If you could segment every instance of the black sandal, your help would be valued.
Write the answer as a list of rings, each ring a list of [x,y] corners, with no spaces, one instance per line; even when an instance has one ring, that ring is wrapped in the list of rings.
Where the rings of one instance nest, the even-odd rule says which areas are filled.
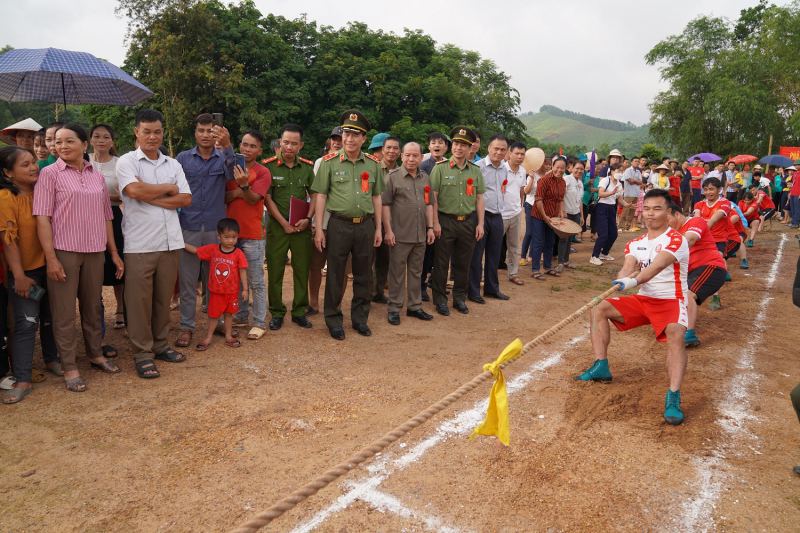
[[[137,362],[136,361],[135,366],[136,370],[139,377],[145,379],[150,379],[159,377],[160,373],[157,369],[155,363],[150,359],[141,361]],[[146,372],[154,372],[156,373],[146,374]]]
[[[561,273],[556,270],[552,269],[545,271],[545,274],[550,276],[557,277],[561,277]]]
[[[101,345],[102,352],[104,357],[109,358],[114,358],[118,356],[118,350],[112,346],[108,345],[103,345],[102,347]]]
[[[532,273],[531,277],[537,280],[544,281],[545,279],[543,275],[538,271]]]
[[[164,361],[172,363],[179,363],[187,360],[185,355],[170,348],[168,348],[161,353],[155,355],[155,359]]]

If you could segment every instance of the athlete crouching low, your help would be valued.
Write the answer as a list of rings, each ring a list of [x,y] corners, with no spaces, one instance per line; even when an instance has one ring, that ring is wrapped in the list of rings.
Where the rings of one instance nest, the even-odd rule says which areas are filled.
[[[612,378],[607,359],[610,331],[609,320],[621,332],[651,323],[659,342],[667,342],[666,368],[669,379],[669,388],[666,397],[664,418],[669,425],[680,425],[684,417],[680,407],[680,390],[687,362],[684,339],[688,324],[687,301],[687,275],[689,260],[689,249],[686,239],[677,231],[668,226],[671,200],[668,190],[653,189],[644,196],[643,215],[647,223],[648,233],[627,243],[623,266],[613,284],[623,291],[641,285],[639,294],[603,300],[596,308],[595,324],[591,336],[595,360],[593,365],[584,373],[573,378],[577,381],[611,382]],[[637,268],[641,271],[633,278],[629,277]]]

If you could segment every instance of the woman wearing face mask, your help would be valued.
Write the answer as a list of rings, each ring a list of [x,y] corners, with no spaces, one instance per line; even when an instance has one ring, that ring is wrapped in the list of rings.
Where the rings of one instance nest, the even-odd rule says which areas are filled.
[[[120,207],[121,203],[119,188],[116,175],[117,151],[115,147],[115,135],[113,130],[110,126],[103,124],[97,124],[90,131],[90,142],[94,150],[90,155],[92,165],[103,174],[110,200],[113,217],[112,223],[115,241],[121,256],[124,248],[124,243],[122,231],[122,221],[123,215]],[[123,296],[124,284],[124,278],[116,279],[116,267],[113,262],[110,253],[106,250],[104,258],[104,271],[103,286],[113,286],[116,302],[116,311],[114,329],[123,329],[125,325]],[[109,347],[104,347],[104,354],[111,356],[114,349]]]
[[[611,166],[609,174],[599,182],[598,187],[599,199],[595,208],[594,215],[596,219],[598,237],[595,243],[590,263],[594,265],[602,265],[604,260],[613,262],[614,258],[608,255],[618,235],[616,220],[617,203],[621,202],[623,208],[629,205],[622,197],[622,186],[620,180],[622,176],[622,164],[616,163]]]
[[[33,191],[40,172],[34,156],[28,151],[18,147],[7,147],[0,150],[0,228],[9,269],[9,294],[14,314],[15,329],[12,341],[14,373],[17,381],[14,388],[3,394],[3,404],[17,403],[32,390],[32,367],[36,333],[39,329],[43,359],[48,370],[58,376],[63,375],[54,340],[48,292],[38,300],[30,296],[31,287],[45,287],[47,278],[44,252],[38,239],[36,222],[32,214]]]

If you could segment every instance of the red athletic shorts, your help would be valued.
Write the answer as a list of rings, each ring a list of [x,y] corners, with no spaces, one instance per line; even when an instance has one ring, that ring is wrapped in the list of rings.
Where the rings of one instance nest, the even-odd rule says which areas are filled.
[[[238,299],[239,297],[238,293],[232,294],[228,294],[209,292],[209,297],[208,316],[211,318],[218,318],[225,314],[234,314],[238,312]]]
[[[666,342],[665,328],[670,324],[675,323],[688,327],[688,318],[686,302],[684,299],[663,299],[637,295],[631,295],[606,300],[623,316],[624,324],[611,320],[620,332],[646,325],[651,324],[656,334],[656,339],[660,342]]]

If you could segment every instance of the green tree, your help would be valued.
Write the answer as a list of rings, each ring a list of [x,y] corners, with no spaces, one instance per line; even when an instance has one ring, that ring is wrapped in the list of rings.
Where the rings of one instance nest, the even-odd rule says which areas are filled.
[[[641,149],[637,155],[641,157],[647,157],[649,162],[655,162],[660,164],[661,161],[664,156],[664,152],[658,148],[657,148],[655,144],[649,143],[641,147]]]

